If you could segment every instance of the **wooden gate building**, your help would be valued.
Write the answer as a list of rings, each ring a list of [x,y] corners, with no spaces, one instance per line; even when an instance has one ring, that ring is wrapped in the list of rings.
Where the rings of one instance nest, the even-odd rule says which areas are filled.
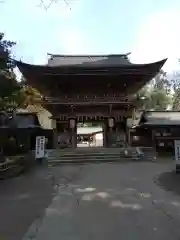
[[[122,140],[124,135],[124,145],[128,144],[128,132],[127,121],[132,118],[135,107],[134,96],[142,87],[158,73],[166,60],[148,64],[131,64],[127,54],[115,55],[90,55],[92,56],[56,55],[50,54],[48,64],[43,66],[32,65],[21,62],[17,62],[18,67],[26,79],[28,84],[38,89],[44,98],[42,100],[45,107],[52,113],[52,117],[54,121],[54,127],[55,145],[57,141],[56,132],[66,132],[70,139],[71,145],[74,149],[77,145],[77,122],[94,121],[101,121],[103,124],[103,132],[104,146],[109,147],[118,146],[122,146]]]

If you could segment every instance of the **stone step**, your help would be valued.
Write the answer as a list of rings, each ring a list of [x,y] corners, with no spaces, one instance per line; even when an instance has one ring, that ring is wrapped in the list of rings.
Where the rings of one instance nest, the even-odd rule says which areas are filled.
[[[142,161],[142,160],[138,158],[140,157],[136,158],[96,158],[80,159],[63,159],[65,158],[59,159],[52,159],[48,160],[48,165],[54,165],[63,164],[80,163],[84,164],[89,163],[95,163],[112,162],[118,162],[116,163],[125,162],[137,161]],[[146,161],[152,161],[152,159],[146,159]]]
[[[80,159],[76,158],[78,159],[67,159],[61,158],[63,159],[56,159],[48,160],[48,164],[51,165],[61,164],[78,163],[84,163],[82,164],[89,163],[95,163],[112,162],[125,162],[135,160],[133,161],[138,161],[138,159],[132,158],[134,159],[130,158],[96,158]]]
[[[103,149],[89,149],[91,150],[87,149],[83,149],[79,150],[75,149],[74,150],[70,149],[56,150],[52,150],[48,151],[48,155],[50,156],[51,155],[57,154],[55,155],[72,154],[110,154],[108,153],[113,154],[122,154],[127,153],[131,154],[135,152],[135,153],[137,152],[135,148],[131,149],[122,149],[118,148],[112,149],[107,149],[101,148]]]
[[[138,160],[139,158],[140,157],[136,154],[127,155],[118,153],[96,153],[82,153],[80,154],[63,154],[58,156],[56,155],[52,156],[54,155],[48,157],[48,163],[70,163],[74,162],[74,163],[78,162],[82,162],[86,163],[91,162],[110,162],[114,161],[115,162],[119,162],[131,160]]]
[[[90,158],[97,159],[107,159],[114,158],[119,159],[124,158],[126,159],[131,158],[129,159],[135,158],[139,158],[139,156],[138,155],[128,156],[111,155],[92,155],[86,156],[80,155],[82,156],[73,155],[75,156],[58,156],[60,157],[53,156],[49,157],[48,160],[57,159],[61,159],[59,160],[64,159],[92,159]]]
[[[112,158],[121,159],[137,159],[140,157],[136,154],[137,155],[133,154],[135,155],[126,155],[128,156],[122,155],[80,155],[66,156],[68,155],[60,156],[52,156],[48,157],[48,161],[50,161],[56,159],[62,160],[63,159],[85,159],[83,160],[90,159],[108,159]]]
[[[71,163],[82,163],[101,162],[118,162],[141,161],[151,161],[154,159],[150,158],[146,158],[140,159],[139,156],[133,157],[110,157],[106,158],[98,157],[80,158],[51,158],[47,160],[48,164],[52,164]]]
[[[130,152],[132,153],[126,152],[128,153],[120,152],[113,153],[111,152],[98,152],[100,153],[92,152],[93,153],[85,152],[78,153],[64,152],[63,153],[61,152],[62,153],[56,152],[48,154],[49,158],[51,156],[86,156],[101,155],[105,156],[105,155],[109,156],[110,155],[115,155],[119,156],[126,155],[137,155],[137,152]]]
[[[69,149],[60,149],[52,150],[48,152],[48,163],[52,164],[65,163],[78,163],[99,162],[119,162],[131,160],[132,161],[137,160],[135,161],[141,160],[150,161],[154,160],[154,152],[149,148],[144,151],[143,148],[131,147],[127,148],[91,148]]]
[[[152,153],[153,149],[152,147],[119,147],[121,148],[116,147],[112,148],[111,146],[111,148],[99,147],[80,147],[78,148],[72,148],[56,149],[50,149],[47,151],[66,151],[77,152],[81,151],[79,152],[86,151],[103,151],[101,150],[106,151],[122,151],[127,150],[131,151],[132,150],[136,150],[138,148],[142,150],[147,152],[150,151],[151,151]]]
[[[64,152],[68,152],[66,151],[71,152],[103,152],[101,151],[105,152],[109,152],[109,151],[113,152],[117,152],[121,151],[122,152],[126,150],[130,151],[135,150],[134,146],[133,148],[111,148],[95,147],[96,148],[92,147],[83,147],[81,148],[74,148],[76,149],[68,148],[60,149],[50,150],[48,151]]]

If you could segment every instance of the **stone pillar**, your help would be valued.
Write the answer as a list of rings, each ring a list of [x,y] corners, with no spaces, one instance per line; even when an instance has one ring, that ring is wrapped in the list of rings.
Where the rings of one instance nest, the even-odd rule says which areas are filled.
[[[72,148],[76,148],[77,146],[77,125],[76,127],[77,123],[76,125],[76,119],[72,118],[69,119],[69,124],[70,132],[71,136]]]
[[[58,146],[58,139],[57,128],[57,124],[55,119],[52,119],[52,123],[53,133],[53,147],[55,150]]]

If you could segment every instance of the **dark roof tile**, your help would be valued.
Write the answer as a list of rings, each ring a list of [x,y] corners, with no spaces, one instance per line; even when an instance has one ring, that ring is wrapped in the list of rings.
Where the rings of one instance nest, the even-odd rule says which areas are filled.
[[[77,65],[81,64],[83,66],[103,66],[122,65],[129,65],[131,64],[128,58],[128,54],[112,55],[69,55],[57,55],[49,54],[50,56],[48,63],[49,66],[60,66]]]

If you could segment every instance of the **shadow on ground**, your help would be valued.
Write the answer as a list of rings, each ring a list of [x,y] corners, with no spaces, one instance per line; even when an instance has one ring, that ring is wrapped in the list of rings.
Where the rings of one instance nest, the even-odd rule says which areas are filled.
[[[45,208],[48,207],[52,200],[53,188],[51,180],[47,178],[47,170],[33,170],[22,175],[12,178],[0,181],[0,210],[1,214],[0,225],[0,239],[13,240],[17,240],[21,239],[33,221],[38,218],[42,215]]]
[[[13,240],[20,240],[24,235],[33,222],[36,220],[40,221],[43,215],[46,208],[52,203],[52,199],[56,194],[59,185],[65,186],[75,179],[79,179],[81,167],[68,168],[64,167],[62,173],[61,168],[57,168],[37,167],[23,174],[13,178],[9,178],[5,180],[0,180],[0,212],[2,217],[0,219],[0,239]]]
[[[159,175],[155,181],[159,186],[163,188],[167,191],[171,191],[178,195],[180,195],[180,174],[176,174],[175,171],[171,171],[169,172],[165,172]]]

